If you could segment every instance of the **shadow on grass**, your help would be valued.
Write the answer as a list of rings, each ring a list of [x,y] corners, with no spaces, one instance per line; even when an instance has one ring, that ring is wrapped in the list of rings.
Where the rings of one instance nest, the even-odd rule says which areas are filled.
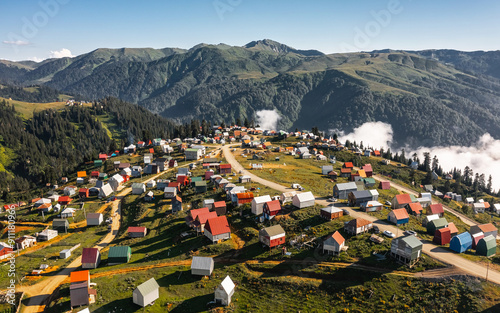
[[[214,300],[214,293],[209,293],[211,294],[202,295],[187,299],[179,304],[173,309],[169,312],[176,313],[182,313],[189,312],[193,313],[200,312],[205,312],[209,310],[209,308],[207,305],[209,302]]]

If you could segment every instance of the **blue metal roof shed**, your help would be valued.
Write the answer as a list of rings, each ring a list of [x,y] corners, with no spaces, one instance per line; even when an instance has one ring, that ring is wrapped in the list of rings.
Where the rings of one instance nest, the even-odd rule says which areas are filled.
[[[472,247],[472,238],[469,232],[464,232],[453,237],[450,242],[450,249],[458,253],[462,253],[468,250]]]

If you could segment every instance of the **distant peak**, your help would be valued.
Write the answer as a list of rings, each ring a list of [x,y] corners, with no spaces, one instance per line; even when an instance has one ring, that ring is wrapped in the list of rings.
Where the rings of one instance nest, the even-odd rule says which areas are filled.
[[[280,54],[295,53],[300,55],[309,56],[319,56],[324,54],[320,51],[314,50],[299,50],[273,40],[267,39],[262,39],[264,40],[253,41],[247,44],[243,47],[248,49],[257,50],[271,51]]]

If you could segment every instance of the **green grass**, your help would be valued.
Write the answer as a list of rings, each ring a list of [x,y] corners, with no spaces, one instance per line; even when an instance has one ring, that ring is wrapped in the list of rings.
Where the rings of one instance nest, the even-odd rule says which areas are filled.
[[[11,104],[15,106],[16,111],[20,113],[23,118],[28,119],[32,118],[34,112],[39,112],[44,110],[51,109],[59,110],[65,108],[67,102],[63,101],[59,102],[41,103],[31,103],[20,101],[15,100],[11,100],[0,97],[0,101],[4,100]],[[91,106],[91,104],[86,104],[83,106]]]

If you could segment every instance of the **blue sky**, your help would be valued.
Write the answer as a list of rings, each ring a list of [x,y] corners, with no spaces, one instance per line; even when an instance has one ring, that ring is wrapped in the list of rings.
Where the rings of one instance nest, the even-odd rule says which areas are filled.
[[[348,1],[243,0],[142,1],[119,0],[96,1],[58,0],[20,1],[2,1],[0,7],[2,14],[0,21],[0,59],[19,60],[41,60],[45,58],[84,54],[97,48],[146,47],[160,48],[167,47],[189,48],[199,43],[222,43],[241,46],[253,40],[269,38],[299,49],[316,49],[326,53],[353,51],[366,51],[384,48],[414,50],[447,48],[467,51],[500,49],[500,43],[497,39],[500,32],[500,1],[480,1],[481,5],[475,5],[470,1],[386,0],[382,1],[370,0]]]

